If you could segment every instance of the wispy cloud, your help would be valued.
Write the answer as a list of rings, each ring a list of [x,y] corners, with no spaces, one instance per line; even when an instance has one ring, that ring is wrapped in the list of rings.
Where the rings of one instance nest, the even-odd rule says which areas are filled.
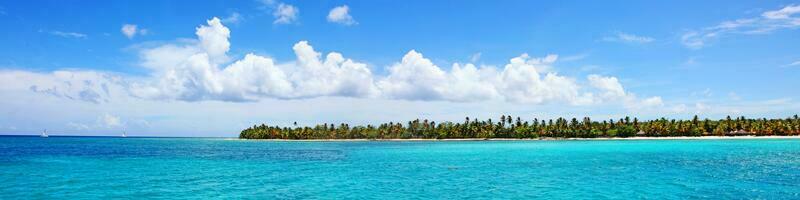
[[[708,98],[712,96],[713,94],[711,89],[709,88],[707,88],[702,91],[696,91],[691,93],[690,96],[697,97],[703,97]]]
[[[687,47],[693,49],[699,49],[707,46],[709,41],[720,38],[726,35],[741,34],[747,35],[756,34],[767,34],[778,30],[795,28],[800,27],[800,19],[797,15],[800,11],[800,5],[790,5],[781,9],[763,12],[760,16],[751,18],[745,18],[722,22],[714,26],[704,28],[697,30],[688,31],[681,36],[681,42]]]
[[[106,113],[98,117],[94,122],[85,123],[77,122],[69,122],[65,125],[68,127],[75,130],[86,130],[107,129],[124,128],[125,124],[119,117]]]
[[[582,60],[589,56],[588,54],[584,53],[583,54],[579,54],[575,55],[564,56],[559,59],[560,60],[564,62],[575,61]]]
[[[275,24],[289,24],[294,23],[297,21],[299,13],[299,9],[295,6],[283,3],[279,3],[277,7],[273,12],[273,15],[276,19],[272,22]]]
[[[800,60],[796,61],[782,66],[783,67],[791,67],[800,66]]]
[[[629,43],[642,44],[649,43],[655,41],[655,39],[651,37],[643,36],[636,35],[622,32],[618,32],[613,36],[608,36],[603,38],[603,41],[612,42],[620,42]]]
[[[331,9],[326,19],[330,22],[337,23],[349,26],[358,24],[349,13],[349,7],[346,5],[342,5]]]
[[[477,63],[480,59],[482,55],[481,51],[476,53],[470,56],[470,59],[469,59],[471,63]]]
[[[583,66],[579,68],[579,70],[585,72],[596,71],[601,69],[601,67],[597,65],[585,65],[587,66]]]
[[[687,65],[696,65],[701,62],[700,61],[701,57],[696,56],[692,56],[690,57],[682,64]]]
[[[222,19],[223,24],[224,23],[237,24],[243,20],[243,18],[240,13],[236,12],[232,12],[229,16]]]
[[[88,37],[86,34],[74,32],[69,32],[55,31],[51,31],[50,34],[62,37],[69,38],[77,38],[84,39]]]

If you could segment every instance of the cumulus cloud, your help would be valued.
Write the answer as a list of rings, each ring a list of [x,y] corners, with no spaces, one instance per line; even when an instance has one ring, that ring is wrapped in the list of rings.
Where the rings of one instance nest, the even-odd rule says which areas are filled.
[[[636,35],[622,32],[617,32],[614,36],[610,36],[606,37],[603,38],[603,41],[614,42],[618,42],[633,43],[640,44],[649,43],[655,41],[655,39],[651,37],[641,36]]]
[[[623,86],[621,85],[616,77],[605,77],[598,75],[588,75],[587,79],[589,80],[591,86],[598,89],[602,92],[601,94],[602,98],[607,99],[614,99],[626,96],[626,92],[624,90]]]
[[[296,22],[299,14],[299,9],[295,6],[283,3],[281,3],[274,9],[273,14],[273,15],[276,19],[272,22],[275,24],[290,24]]]
[[[310,96],[329,95],[352,96],[362,97],[375,95],[377,91],[374,86],[372,74],[365,64],[354,61],[350,59],[344,58],[342,54],[336,52],[332,52],[327,55],[324,60],[321,60],[321,54],[317,52],[305,41],[301,41],[294,45],[293,49],[297,57],[297,67],[294,67],[295,71],[290,72],[290,80],[295,83],[297,95],[301,97]]]
[[[200,46],[204,52],[208,55],[209,59],[212,59],[216,63],[225,62],[227,59],[226,53],[230,48],[230,44],[228,40],[230,36],[230,30],[221,23],[221,20],[216,17],[207,21],[208,25],[199,27],[196,30],[196,34],[200,42]]]
[[[613,102],[622,103],[620,104],[630,112],[639,113],[647,113],[645,112],[655,113],[662,112],[671,114],[680,113],[684,113],[688,109],[686,105],[680,104],[669,105],[664,102],[660,96],[654,96],[642,98],[633,93],[626,91],[622,85],[616,77],[604,76],[593,74],[593,75],[586,76],[590,86],[596,89],[596,95],[592,94],[593,96],[592,103],[599,104]]]
[[[499,100],[518,103],[532,104],[553,103],[564,103],[572,105],[585,105],[616,101],[620,102],[628,99],[635,99],[634,95],[626,93],[616,77],[607,77],[596,75],[591,75],[587,77],[591,87],[582,87],[575,79],[557,74],[551,66],[557,59],[557,55],[551,55],[541,58],[532,58],[526,54],[513,58],[501,69],[490,66],[477,67],[472,63],[464,64],[454,63],[449,72],[441,69],[420,53],[413,50],[405,55],[400,62],[393,65],[389,68],[389,74],[377,82],[378,87],[385,98],[415,100],[440,100],[462,102],[492,100]]]
[[[800,16],[797,15],[800,13],[800,5],[790,5],[781,9],[763,12],[760,17],[746,18],[722,22],[714,26],[704,28],[697,30],[688,31],[681,36],[682,43],[687,47],[693,49],[700,49],[707,45],[709,41],[717,39],[727,35],[742,34],[765,34],[784,29],[792,29],[800,27]]]
[[[124,24],[121,29],[121,31],[127,38],[131,39],[137,35],[145,35],[149,32],[148,31],[147,29],[139,28],[138,25],[132,24]]]
[[[346,4],[341,6],[335,7],[331,9],[326,19],[330,22],[337,23],[345,25],[353,25],[357,24],[357,23],[349,13],[349,8]]]
[[[362,97],[373,96],[377,94],[370,71],[366,65],[346,58],[341,53],[331,52],[322,60],[321,54],[305,41],[301,41],[294,45],[293,49],[297,57],[297,61],[278,65],[270,58],[248,53],[244,58],[226,66],[222,64],[228,60],[227,53],[230,47],[229,38],[229,31],[218,18],[213,18],[205,25],[198,27],[196,33],[199,39],[183,44],[169,44],[150,49],[146,49],[141,52],[142,64],[153,70],[154,79],[146,83],[136,83],[132,89],[135,96],[158,99],[176,99],[189,101],[210,100],[239,101],[255,101],[262,97],[283,98],[302,98],[324,96],[347,96]]]
[[[551,64],[557,60],[557,56],[553,55],[549,55],[544,58],[531,58],[526,54],[511,59],[509,64],[506,64],[499,76],[498,88],[508,101],[523,103],[532,103],[536,104],[548,102],[566,102],[570,104],[580,105],[590,103],[591,94],[579,92],[579,87],[575,80],[571,78],[559,75],[551,70]]]
[[[401,62],[395,64],[389,68],[390,73],[388,77],[377,83],[379,87],[387,97],[403,99],[437,99],[441,98],[441,93],[445,88],[441,87],[445,80],[445,72],[435,65],[429,60],[425,58],[418,52],[412,50],[402,57]]]
[[[310,123],[323,121],[367,123],[423,117],[439,120],[459,120],[465,116],[495,117],[495,113],[511,113],[517,115],[544,113],[550,117],[568,116],[577,113],[593,116],[605,116],[610,112],[652,117],[671,116],[683,117],[700,112],[709,115],[728,115],[732,113],[758,114],[777,117],[800,108],[799,102],[786,98],[755,102],[744,99],[735,101],[725,98],[715,102],[671,102],[658,96],[639,96],[628,90],[619,77],[595,74],[578,77],[559,74],[558,62],[562,62],[557,54],[535,57],[524,54],[511,58],[501,65],[477,65],[473,62],[448,64],[443,69],[417,50],[411,50],[387,67],[386,74],[375,75],[367,64],[346,57],[341,53],[316,51],[309,41],[300,41],[291,46],[296,58],[289,61],[278,61],[270,57],[250,53],[240,57],[231,54],[230,31],[221,19],[213,18],[196,28],[195,38],[147,46],[136,46],[140,64],[147,72],[142,75],[129,75],[91,70],[58,70],[50,72],[35,72],[20,70],[0,70],[0,112],[5,113],[0,118],[22,129],[38,131],[41,126],[57,132],[72,130],[74,134],[117,134],[120,128],[143,133],[173,134],[177,132],[233,135],[242,128],[266,120],[278,124],[306,120]]]
[[[228,53],[231,47],[229,30],[219,18],[213,18],[195,29],[196,39],[183,40],[139,50],[140,64],[151,72],[148,76],[126,79],[98,72],[54,72],[55,79],[30,86],[30,91],[57,97],[84,101],[98,104],[106,102],[113,96],[108,88],[113,88],[114,93],[150,100],[205,101],[259,101],[265,99],[296,99],[335,96],[361,98],[376,98],[421,101],[444,101],[461,102],[496,101],[529,104],[546,104],[589,105],[609,103],[652,105],[652,99],[639,100],[634,94],[627,92],[617,78],[612,76],[590,75],[583,79],[560,75],[553,66],[559,55],[547,55],[543,57],[533,57],[525,54],[509,59],[508,63],[500,67],[483,65],[477,66],[472,63],[453,63],[448,70],[441,68],[417,51],[411,50],[397,62],[388,67],[388,74],[380,76],[373,74],[367,64],[350,59],[337,52],[323,53],[316,51],[307,40],[298,42],[292,47],[296,60],[288,62],[277,62],[271,58],[250,53],[237,60],[232,60]],[[34,73],[30,76],[46,76]]]

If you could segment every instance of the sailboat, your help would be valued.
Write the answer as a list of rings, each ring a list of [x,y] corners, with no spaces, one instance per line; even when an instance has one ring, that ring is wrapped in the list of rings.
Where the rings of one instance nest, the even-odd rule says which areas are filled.
[[[121,137],[127,137],[126,132],[127,131],[123,131]]]
[[[45,128],[40,136],[41,137],[48,137],[47,131]]]

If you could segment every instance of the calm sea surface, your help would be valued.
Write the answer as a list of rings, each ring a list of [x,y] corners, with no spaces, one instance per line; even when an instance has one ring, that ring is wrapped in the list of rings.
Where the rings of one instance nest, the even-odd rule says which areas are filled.
[[[574,199],[600,198],[625,199],[800,199],[800,140],[785,139],[734,140],[592,141],[481,141],[459,142],[285,142],[190,138],[0,137],[0,199],[106,199],[110,198],[229,199],[233,198],[260,199],[484,199],[518,199],[541,198]]]

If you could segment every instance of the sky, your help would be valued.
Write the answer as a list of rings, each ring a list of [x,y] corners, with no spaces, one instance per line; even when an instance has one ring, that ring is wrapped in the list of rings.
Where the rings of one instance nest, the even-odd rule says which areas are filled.
[[[0,129],[0,134],[38,134],[45,128],[52,135],[118,135],[125,131],[132,136],[237,136],[241,129],[262,123],[286,126],[328,123],[373,124],[385,122],[402,122],[419,118],[441,121],[461,121],[466,117],[483,119],[509,115],[525,118],[588,117],[597,120],[634,116],[642,119],[702,117],[716,119],[730,115],[757,118],[787,117],[800,113],[800,2],[796,1],[344,1],[283,1],[279,0],[203,1],[14,1],[0,0]]]

